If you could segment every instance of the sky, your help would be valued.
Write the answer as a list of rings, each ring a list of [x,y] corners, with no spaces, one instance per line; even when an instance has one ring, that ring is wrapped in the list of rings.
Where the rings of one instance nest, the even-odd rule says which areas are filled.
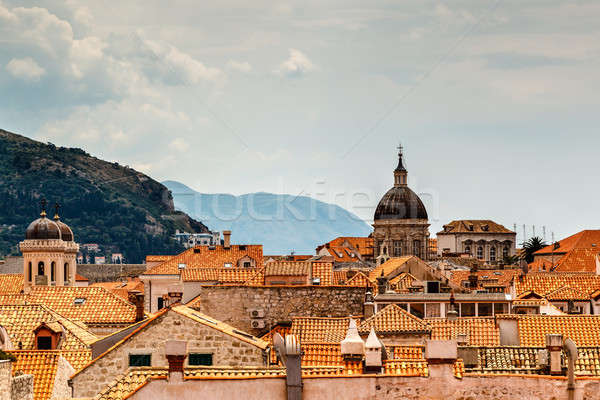
[[[402,1],[154,1],[0,0],[0,128],[46,142],[83,149],[98,157],[134,167],[158,180],[177,180],[201,192],[240,194],[259,191],[307,195],[343,206],[368,221],[380,197],[392,186],[399,142],[404,146],[410,186],[421,195],[428,209],[432,234],[453,219],[492,219],[510,228],[518,224],[518,240],[544,228],[549,242],[553,231],[558,239],[584,229],[600,229],[599,135],[600,49],[599,1],[408,0]]]

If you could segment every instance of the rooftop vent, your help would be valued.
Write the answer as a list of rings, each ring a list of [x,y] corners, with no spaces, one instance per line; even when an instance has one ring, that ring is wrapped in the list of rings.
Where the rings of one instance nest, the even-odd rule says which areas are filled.
[[[195,254],[199,254],[200,253],[200,249],[199,248],[195,248],[194,251]]]
[[[178,269],[181,270],[185,269],[186,268],[186,264],[184,263],[179,263],[178,265]]]
[[[84,304],[86,299],[84,298],[76,298],[74,301],[74,305],[82,305]]]
[[[246,245],[239,245],[239,250],[241,251],[245,251],[246,249]]]

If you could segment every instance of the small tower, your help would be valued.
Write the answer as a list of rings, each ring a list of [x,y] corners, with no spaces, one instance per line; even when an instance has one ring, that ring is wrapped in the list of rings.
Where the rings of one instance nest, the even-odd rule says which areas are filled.
[[[351,318],[345,339],[341,343],[341,353],[344,361],[362,361],[365,353],[365,345],[358,332],[356,321],[352,318]]]
[[[398,157],[399,159],[398,164],[394,172],[394,187],[408,186],[407,178],[407,174],[408,174],[403,162],[403,149],[402,145],[398,145]]]

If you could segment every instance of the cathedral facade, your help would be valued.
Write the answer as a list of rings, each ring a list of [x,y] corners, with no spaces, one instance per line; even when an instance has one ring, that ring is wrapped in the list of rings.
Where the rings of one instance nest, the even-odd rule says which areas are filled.
[[[428,259],[428,251],[429,227],[428,216],[425,206],[417,194],[408,187],[408,173],[404,165],[402,147],[399,147],[399,159],[397,167],[393,172],[394,180],[394,185],[381,199],[375,211],[373,227],[374,251],[377,263],[380,264],[392,257],[400,257],[410,255],[416,256],[424,260]]]

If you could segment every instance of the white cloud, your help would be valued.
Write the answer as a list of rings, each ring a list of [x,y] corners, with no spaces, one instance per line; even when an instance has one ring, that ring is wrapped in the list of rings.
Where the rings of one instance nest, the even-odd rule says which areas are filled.
[[[169,144],[169,148],[175,151],[180,152],[184,152],[188,150],[189,146],[187,142],[184,139],[180,138],[176,138]]]
[[[227,67],[231,69],[239,71],[244,73],[248,73],[252,71],[252,67],[250,63],[246,61],[242,62],[231,60],[227,63]]]
[[[304,75],[312,71],[316,68],[312,61],[303,53],[299,50],[291,48],[289,50],[289,58],[281,63],[279,67],[275,72],[279,74],[285,75],[291,77],[299,77]]]
[[[6,70],[12,75],[17,78],[30,82],[35,81],[39,81],[42,76],[46,74],[45,69],[40,66],[37,62],[30,57],[20,59],[14,58],[10,60],[6,66]]]

